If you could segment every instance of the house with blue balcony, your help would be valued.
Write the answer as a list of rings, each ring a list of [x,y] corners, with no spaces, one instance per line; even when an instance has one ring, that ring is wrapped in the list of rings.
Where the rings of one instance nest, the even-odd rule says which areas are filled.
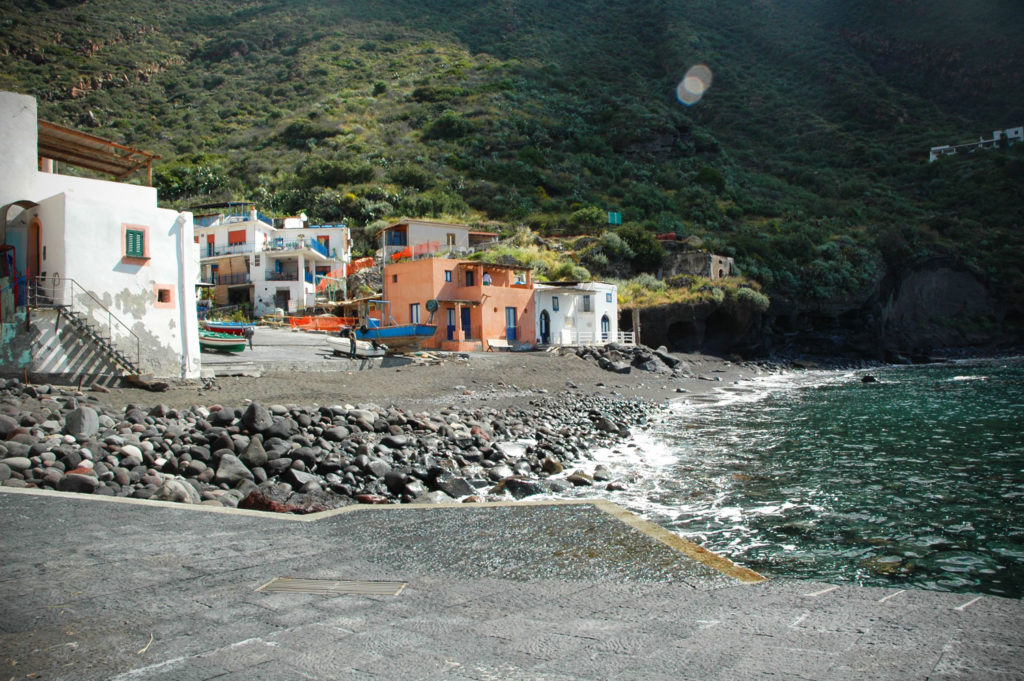
[[[305,216],[273,218],[260,213],[252,202],[228,202],[194,207],[196,244],[199,251],[201,283],[213,286],[215,305],[250,305],[255,316],[270,314],[279,309],[288,314],[316,305],[318,295],[344,296],[345,270],[351,259],[350,232],[345,224],[308,225]]]

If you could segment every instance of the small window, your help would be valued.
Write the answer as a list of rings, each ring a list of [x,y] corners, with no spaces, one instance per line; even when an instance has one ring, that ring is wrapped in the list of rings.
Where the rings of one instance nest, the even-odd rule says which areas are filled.
[[[453,233],[446,233],[446,244],[449,246],[456,246],[456,235]]]
[[[555,311],[559,311],[559,297],[557,296],[553,296],[552,299],[552,310]]]
[[[261,263],[261,255],[259,254],[255,254],[253,258],[253,266],[256,267],[260,267]]]
[[[420,303],[414,303],[410,305],[410,322],[416,324],[420,323]]]
[[[467,270],[466,275],[466,286],[471,287],[475,285],[475,273],[471,270]]]
[[[583,312],[590,312],[592,307],[591,302],[591,295],[583,295]]]
[[[155,284],[154,289],[155,297],[154,308],[173,309],[176,307],[175,294],[175,286],[166,284]]]
[[[139,224],[121,223],[122,233],[121,246],[123,259],[134,264],[143,264],[150,259],[149,226]]]
[[[452,280],[452,271],[450,270],[445,270],[444,274],[444,278],[445,282],[451,282]]]
[[[608,303],[612,303],[613,301],[611,292],[607,292],[606,295],[606,302]]]
[[[392,277],[392,281],[393,283],[397,283],[398,278],[397,274],[393,274]]]
[[[124,256],[139,258],[145,257],[145,231],[141,230],[129,228],[125,230],[125,247]]]

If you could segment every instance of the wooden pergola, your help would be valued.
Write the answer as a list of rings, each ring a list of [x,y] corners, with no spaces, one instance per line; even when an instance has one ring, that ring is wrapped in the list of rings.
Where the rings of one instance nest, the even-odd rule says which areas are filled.
[[[152,186],[152,161],[161,157],[154,153],[126,146],[106,139],[49,122],[41,120],[38,123],[38,155],[41,166],[45,160],[51,160],[111,175],[120,181],[127,178],[144,168],[146,172],[146,185]]]

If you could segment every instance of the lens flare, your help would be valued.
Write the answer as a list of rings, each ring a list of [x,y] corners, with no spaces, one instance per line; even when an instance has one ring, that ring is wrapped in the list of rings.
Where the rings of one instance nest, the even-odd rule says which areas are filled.
[[[710,86],[712,81],[712,73],[709,67],[703,64],[697,64],[689,69],[676,89],[677,99],[685,105],[692,106],[699,101]]]

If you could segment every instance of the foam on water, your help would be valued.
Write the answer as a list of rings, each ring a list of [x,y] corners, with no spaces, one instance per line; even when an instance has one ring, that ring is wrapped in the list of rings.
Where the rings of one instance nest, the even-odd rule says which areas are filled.
[[[602,495],[692,540],[763,573],[883,585],[909,585],[934,589],[979,591],[1016,597],[1024,596],[1024,378],[1024,360],[1001,363],[974,362],[934,367],[886,368],[871,372],[878,382],[862,385],[863,372],[813,371],[759,377],[672,404],[668,411],[622,445],[593,453],[595,463],[603,464],[627,489],[610,493],[597,487],[574,490],[578,496]]]

